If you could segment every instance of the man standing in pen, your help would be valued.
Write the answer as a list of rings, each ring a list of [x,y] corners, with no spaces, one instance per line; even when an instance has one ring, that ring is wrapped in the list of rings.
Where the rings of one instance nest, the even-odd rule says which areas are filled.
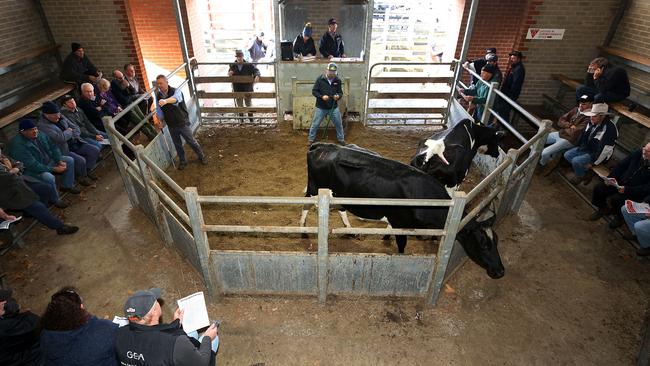
[[[344,133],[342,123],[341,114],[337,104],[339,99],[343,96],[341,81],[337,75],[338,66],[334,63],[328,63],[325,74],[318,77],[315,82],[312,90],[312,94],[316,99],[316,108],[309,132],[308,145],[310,145],[315,141],[317,132],[321,122],[328,114],[334,124],[338,141],[340,145],[345,145]]]

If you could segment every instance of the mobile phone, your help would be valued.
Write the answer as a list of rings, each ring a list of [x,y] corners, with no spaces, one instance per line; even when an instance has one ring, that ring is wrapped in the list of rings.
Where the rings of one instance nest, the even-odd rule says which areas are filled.
[[[219,329],[221,322],[221,320],[214,320],[213,323],[216,327],[218,329]]]

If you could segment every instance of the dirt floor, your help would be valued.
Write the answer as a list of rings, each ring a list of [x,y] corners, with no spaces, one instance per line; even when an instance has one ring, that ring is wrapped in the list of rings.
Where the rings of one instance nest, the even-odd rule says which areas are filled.
[[[329,300],[327,305],[319,306],[315,298],[247,297],[229,297],[209,305],[210,317],[222,319],[219,365],[443,365],[633,365],[640,346],[643,323],[649,307],[650,281],[650,261],[637,259],[630,244],[607,229],[604,221],[590,222],[585,220],[591,209],[555,176],[543,177],[536,176],[519,215],[505,220],[498,229],[500,250],[507,273],[502,279],[491,281],[477,265],[467,262],[450,281],[435,309],[424,307],[420,300],[346,298]],[[87,309],[100,317],[110,318],[121,313],[124,300],[133,291],[154,286],[163,287],[166,301],[164,317],[170,319],[176,299],[204,288],[198,273],[175,251],[164,246],[151,224],[140,211],[130,206],[116,168],[109,161],[102,171],[97,187],[86,189],[83,199],[73,197],[73,205],[65,211],[66,220],[81,227],[80,232],[71,237],[62,237],[39,227],[26,236],[27,247],[13,249],[0,259],[20,304],[41,314],[52,292],[66,284],[76,285],[85,299]],[[234,181],[227,194],[272,193],[266,190],[254,192],[244,190],[249,181],[259,178],[248,169],[263,172],[279,168],[264,165],[264,156],[269,147],[263,133],[249,133],[219,146],[224,160],[238,140],[255,139],[259,143],[253,158],[240,157],[241,175],[248,179]],[[370,135],[366,145],[394,158],[404,159],[412,152],[374,145]],[[295,182],[287,177],[286,192],[299,196],[305,180],[297,178]],[[207,187],[211,178],[205,173],[196,182],[202,193],[212,194]],[[296,150],[295,159],[286,162],[286,166],[303,165],[304,151]],[[218,142],[209,155],[217,171],[223,166],[214,149]],[[295,134],[286,144],[304,144],[305,136]],[[189,164],[188,175],[202,169],[196,164]],[[398,134],[396,138],[416,140],[406,134]],[[209,136],[202,139],[204,145],[211,145]],[[353,130],[349,142],[357,141]]]
[[[283,124],[276,128],[260,127],[235,128],[231,127],[215,128],[203,128],[199,133],[199,139],[210,162],[209,168],[216,173],[208,175],[200,164],[191,164],[183,171],[171,169],[167,172],[181,187],[196,186],[201,195],[270,196],[304,197],[307,180],[306,156],[307,148],[307,133],[294,131],[289,124]],[[236,225],[298,226],[302,205],[203,205],[205,222],[209,224]],[[354,123],[346,132],[346,141],[377,152],[386,157],[408,164],[416,149],[418,141],[429,136],[433,130],[425,131],[419,130],[403,131],[392,129],[368,129]],[[208,238],[212,249],[299,251],[316,251],[316,236],[303,240],[300,235],[236,235],[211,233]],[[381,241],[381,236],[367,236],[351,238],[347,236],[333,236],[329,242],[331,252],[360,252],[393,253],[397,251],[395,243]],[[437,245],[432,241],[410,238],[406,253],[436,253]],[[350,214],[351,225],[359,227],[385,227],[386,223],[362,221]],[[462,186],[468,189],[481,180],[480,172],[473,170]],[[344,227],[336,210],[331,210],[330,227]],[[317,213],[315,207],[311,207],[307,222],[307,226],[317,226]],[[333,130],[328,132],[329,142],[336,142],[335,134]],[[194,156],[191,151],[187,153],[191,160]],[[322,141],[322,130],[318,136]]]

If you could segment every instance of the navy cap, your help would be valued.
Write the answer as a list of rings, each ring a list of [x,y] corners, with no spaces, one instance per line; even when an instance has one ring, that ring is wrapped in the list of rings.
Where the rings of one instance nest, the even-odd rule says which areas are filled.
[[[337,20],[334,18],[330,18],[328,21],[328,25],[335,24],[337,24]]]
[[[55,114],[60,112],[59,106],[51,101],[47,101],[45,102],[44,102],[41,108],[41,111],[46,114]]]
[[[153,307],[156,302],[161,296],[161,289],[157,288],[153,288],[148,290],[142,290],[138,291],[128,298],[124,306],[125,316],[128,318],[143,318]]]
[[[26,118],[22,119],[21,119],[19,123],[19,130],[20,132],[24,131],[37,127],[35,123],[32,119]]]

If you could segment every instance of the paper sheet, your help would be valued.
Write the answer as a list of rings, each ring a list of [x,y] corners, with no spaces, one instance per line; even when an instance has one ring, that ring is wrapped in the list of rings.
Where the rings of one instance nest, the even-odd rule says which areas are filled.
[[[182,326],[185,332],[187,333],[209,326],[210,324],[208,313],[203,292],[198,292],[178,300],[178,307],[184,310]]]
[[[643,203],[635,202],[630,200],[626,200],[625,203],[626,210],[628,213],[635,214],[646,214],[650,213],[650,207],[647,203]]]
[[[118,316],[117,315],[113,318],[112,322],[116,324],[120,327],[122,327],[128,325],[129,322],[127,318]]]
[[[110,145],[110,140],[108,139],[104,139],[98,142],[102,145]]]
[[[0,224],[0,228],[1,230],[5,230],[8,229],[11,223],[18,221],[22,219],[22,216],[18,216],[20,217],[16,217],[16,219],[12,220],[6,220],[1,222]]]

